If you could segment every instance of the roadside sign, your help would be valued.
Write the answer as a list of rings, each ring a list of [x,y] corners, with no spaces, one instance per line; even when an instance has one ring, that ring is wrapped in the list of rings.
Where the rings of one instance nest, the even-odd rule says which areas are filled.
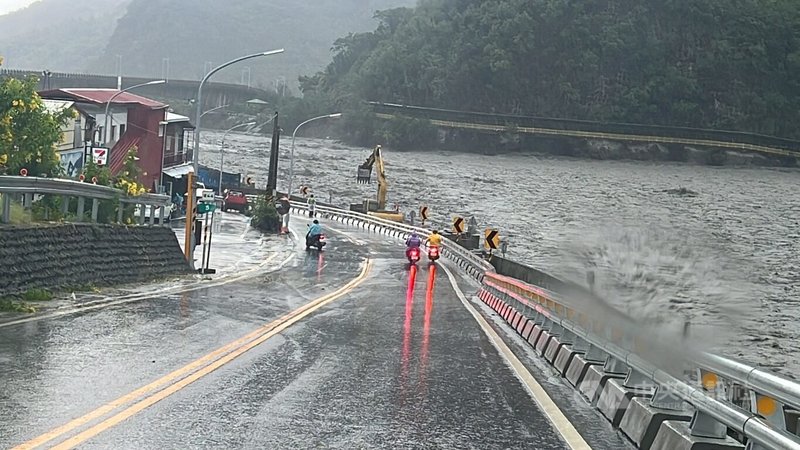
[[[429,217],[429,208],[426,206],[422,206],[420,209],[420,216],[423,222],[427,220]]]
[[[92,147],[92,159],[95,164],[99,166],[103,166],[107,165],[108,159],[108,148],[96,147]]]
[[[200,202],[205,203],[213,203],[215,200],[215,195],[213,190],[209,189],[203,189],[202,192],[202,197],[200,198]]]
[[[216,209],[216,204],[212,203],[200,203],[197,207],[197,212],[200,214],[204,214],[215,211]]]
[[[300,191],[301,195],[306,196],[309,194],[310,187],[305,185],[300,187]]]
[[[460,234],[464,233],[465,229],[464,227],[465,225],[465,221],[463,217],[455,216],[453,219],[453,230],[455,234]]]
[[[498,230],[487,228],[485,231],[485,244],[486,248],[494,250],[499,248],[501,242]]]

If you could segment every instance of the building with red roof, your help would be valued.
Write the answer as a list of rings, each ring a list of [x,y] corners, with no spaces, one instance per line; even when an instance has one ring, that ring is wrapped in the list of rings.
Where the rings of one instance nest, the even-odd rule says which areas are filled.
[[[75,148],[68,150],[76,154],[83,151],[83,160],[89,158],[94,148],[105,148],[109,149],[106,163],[114,175],[122,169],[126,155],[131,148],[136,147],[141,176],[139,181],[151,191],[158,191],[164,164],[167,125],[173,121],[168,121],[168,105],[142,96],[112,89],[63,88],[39,92],[40,96],[45,100],[70,102],[71,107],[79,112],[76,124],[70,124],[65,128],[74,133],[70,141],[83,143],[83,148]],[[106,118],[105,113],[107,105],[109,110],[109,130],[105,129]],[[185,128],[191,129],[188,118],[184,118]],[[180,138],[186,137],[182,132]],[[112,104],[107,103],[113,98]]]

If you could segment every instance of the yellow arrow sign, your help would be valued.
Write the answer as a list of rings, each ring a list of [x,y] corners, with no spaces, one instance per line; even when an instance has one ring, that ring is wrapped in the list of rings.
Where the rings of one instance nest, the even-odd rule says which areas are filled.
[[[500,239],[499,232],[500,231],[488,228],[485,231],[485,244],[486,248],[491,249],[498,249],[500,245]]]
[[[459,234],[464,233],[465,227],[465,221],[463,217],[455,216],[453,220],[453,225],[452,223],[454,233]]]

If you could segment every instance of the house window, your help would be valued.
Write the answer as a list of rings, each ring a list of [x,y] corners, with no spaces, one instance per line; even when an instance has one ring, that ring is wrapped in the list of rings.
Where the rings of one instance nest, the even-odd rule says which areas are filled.
[[[117,130],[117,126],[115,125],[111,125],[111,139],[112,141],[117,139],[119,137],[115,134]]]
[[[119,135],[121,138],[124,134],[126,130],[126,125],[124,124],[120,124],[119,127]]]

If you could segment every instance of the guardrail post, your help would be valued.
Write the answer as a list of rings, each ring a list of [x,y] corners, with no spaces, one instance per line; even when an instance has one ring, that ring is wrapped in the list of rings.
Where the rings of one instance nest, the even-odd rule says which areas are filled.
[[[2,223],[10,223],[10,215],[11,197],[9,193],[4,193],[6,194],[2,194]]]
[[[628,373],[629,368],[624,362],[613,356],[609,355],[605,362],[604,369],[603,367],[604,372],[609,373],[620,374],[624,374]]]
[[[166,207],[162,205],[162,206],[159,207],[159,225],[162,226],[166,226],[165,223],[165,211]]]
[[[29,209],[32,207],[33,199],[33,194],[31,193],[25,193],[23,199],[23,205],[25,209]]]
[[[724,439],[727,435],[727,426],[707,414],[696,410],[690,423],[690,432],[692,436],[716,439]]]
[[[77,221],[80,223],[84,222],[85,202],[85,198],[83,197],[78,197],[77,216]]]
[[[661,385],[658,385],[650,401],[650,405],[655,408],[677,411],[683,410],[684,401],[670,390]]]
[[[145,222],[145,218],[146,214],[145,205],[143,204],[137,204],[140,210],[140,213],[138,219],[138,225],[142,226]]]
[[[118,201],[117,210],[117,223],[122,225],[123,221],[124,204],[121,199]]]
[[[92,223],[97,223],[99,206],[99,201],[96,199],[92,199],[91,220]]]
[[[61,213],[65,218],[69,211],[70,197],[66,195],[62,196]]]

